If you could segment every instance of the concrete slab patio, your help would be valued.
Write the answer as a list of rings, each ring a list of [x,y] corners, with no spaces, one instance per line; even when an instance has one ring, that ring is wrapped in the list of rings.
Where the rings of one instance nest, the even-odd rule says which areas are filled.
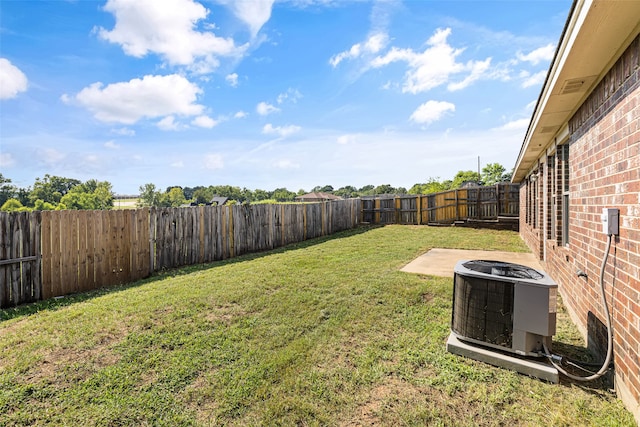
[[[456,264],[459,260],[488,260],[501,261],[524,265],[538,270],[543,271],[542,265],[540,263],[532,253],[521,253],[498,251],[464,250],[434,248],[415,259],[400,270],[405,272],[446,277],[453,277],[453,271]]]

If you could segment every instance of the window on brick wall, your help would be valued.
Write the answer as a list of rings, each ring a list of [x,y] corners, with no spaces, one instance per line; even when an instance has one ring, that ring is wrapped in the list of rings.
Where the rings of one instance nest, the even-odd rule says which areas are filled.
[[[541,181],[543,176],[542,164],[527,178],[526,183],[525,218],[525,222],[535,229],[541,226],[542,216],[542,212],[541,210],[543,205],[540,192],[544,187]]]
[[[560,222],[559,227],[560,236],[558,236],[558,242],[563,245],[567,245],[569,242],[569,189],[569,144],[567,143],[558,147],[558,160],[556,169],[558,172],[558,187],[561,188],[562,194],[562,203],[560,207],[561,211],[558,216]]]
[[[527,210],[527,221],[529,225],[533,228],[538,228],[539,222],[539,205],[540,207],[539,198],[539,188],[540,183],[541,171],[536,169],[530,177],[527,186],[528,194],[527,199],[528,203]]]
[[[524,204],[525,202],[524,211],[524,219],[527,224],[531,224],[531,183],[527,178],[527,182],[525,186],[525,195]]]
[[[556,239],[558,234],[557,226],[558,220],[557,213],[558,215],[558,199],[559,201],[557,183],[556,154],[547,156],[547,169],[548,173],[547,180],[547,227],[547,239]]]

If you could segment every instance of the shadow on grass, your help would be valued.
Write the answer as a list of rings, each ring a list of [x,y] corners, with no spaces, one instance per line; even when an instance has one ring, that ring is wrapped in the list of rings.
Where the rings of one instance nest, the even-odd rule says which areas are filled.
[[[588,348],[561,342],[553,341],[553,353],[562,356],[565,362],[561,366],[571,374],[577,376],[584,377],[589,376],[598,371],[605,360],[596,358]],[[560,384],[566,386],[576,386],[590,392],[598,395],[603,391],[611,391],[614,387],[614,370],[613,363],[610,363],[610,369],[599,378],[589,381],[580,381],[569,378],[560,373]],[[581,366],[585,369],[579,369],[575,365]]]
[[[163,270],[155,272],[148,277],[137,281],[75,294],[70,294],[32,303],[0,309],[0,322],[20,317],[28,316],[43,311],[53,311],[102,296],[119,292],[170,277],[176,277],[227,265],[249,261],[276,254],[285,253],[289,251],[304,249],[329,241],[362,234],[385,225],[361,225],[355,228],[338,232],[330,235],[314,238],[265,251],[243,254],[236,257],[202,264],[190,265]]]

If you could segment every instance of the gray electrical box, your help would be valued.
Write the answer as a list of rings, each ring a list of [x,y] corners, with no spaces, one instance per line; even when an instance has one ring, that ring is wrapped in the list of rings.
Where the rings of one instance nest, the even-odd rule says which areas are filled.
[[[601,217],[603,232],[608,235],[619,235],[619,209],[615,208],[603,208]]]

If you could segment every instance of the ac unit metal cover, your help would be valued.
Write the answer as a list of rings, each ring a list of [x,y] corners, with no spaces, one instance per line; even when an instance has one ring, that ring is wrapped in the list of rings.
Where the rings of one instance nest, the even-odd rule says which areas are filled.
[[[459,339],[527,356],[540,356],[543,342],[551,348],[551,336],[555,334],[557,285],[544,273],[526,266],[499,261],[479,260],[462,260],[457,263],[454,270],[454,289],[451,330]]]

